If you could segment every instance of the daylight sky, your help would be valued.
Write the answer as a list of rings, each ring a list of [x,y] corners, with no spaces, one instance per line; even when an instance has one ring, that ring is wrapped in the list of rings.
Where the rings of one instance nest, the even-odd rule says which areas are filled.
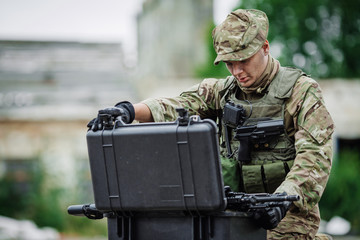
[[[121,42],[125,56],[134,56],[136,52],[136,16],[142,9],[143,0],[40,0],[0,0],[0,39],[13,40],[49,40],[72,41],[97,42]],[[236,4],[239,0],[214,0],[214,19],[215,23],[221,22]]]
[[[136,34],[136,26],[135,17],[141,10],[143,0],[43,0],[0,0],[0,39],[28,39],[35,40],[39,39],[82,40],[91,40],[108,42],[121,41],[126,45],[131,44]],[[218,22],[225,18],[226,15],[238,0],[215,0],[214,5],[214,19]]]

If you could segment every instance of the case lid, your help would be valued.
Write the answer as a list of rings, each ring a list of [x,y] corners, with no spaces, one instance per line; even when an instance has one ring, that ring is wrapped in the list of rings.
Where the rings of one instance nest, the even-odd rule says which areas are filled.
[[[123,124],[110,130],[104,130],[95,132],[89,131],[87,135],[88,148],[96,208],[102,210],[129,211],[211,211],[224,210],[226,203],[222,178],[218,143],[217,126],[212,120],[201,120],[197,118],[190,118],[185,125],[184,120],[167,123],[144,123],[127,125]]]

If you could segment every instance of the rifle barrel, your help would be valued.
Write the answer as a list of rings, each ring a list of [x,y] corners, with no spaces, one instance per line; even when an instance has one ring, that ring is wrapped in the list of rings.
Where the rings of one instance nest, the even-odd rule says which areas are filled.
[[[257,196],[255,197],[257,201],[262,202],[274,202],[291,201],[297,201],[301,198],[297,195],[287,195],[283,196]]]

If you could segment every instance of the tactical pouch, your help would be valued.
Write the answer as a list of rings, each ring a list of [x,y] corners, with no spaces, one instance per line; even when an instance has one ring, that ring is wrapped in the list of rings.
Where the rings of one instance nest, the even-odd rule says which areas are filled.
[[[279,161],[272,163],[261,165],[242,165],[242,171],[243,183],[245,192],[252,193],[257,193],[262,192],[273,193],[277,188],[284,180],[287,174],[291,168],[293,164],[293,160],[289,161]]]
[[[273,193],[277,188],[284,180],[288,172],[289,167],[286,162],[279,161],[277,162],[263,165],[264,175],[264,184],[266,189],[269,193]],[[293,160],[292,162],[291,160],[291,166],[292,164]]]
[[[265,192],[262,176],[262,166],[260,165],[242,165],[242,169],[243,185],[245,192],[250,193],[258,193]]]
[[[236,160],[227,158],[222,156],[221,155],[221,160],[222,172],[224,184],[225,186],[229,186],[232,190],[236,192],[239,191],[240,176],[238,163]]]

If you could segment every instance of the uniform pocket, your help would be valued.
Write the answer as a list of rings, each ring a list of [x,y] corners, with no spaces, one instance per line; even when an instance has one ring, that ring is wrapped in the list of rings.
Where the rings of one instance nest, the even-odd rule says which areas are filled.
[[[250,193],[261,193],[266,192],[264,187],[262,175],[262,166],[260,165],[243,165],[242,168],[243,183],[245,192]]]
[[[288,172],[291,167],[292,163],[293,161],[289,161],[289,164],[286,162],[279,161],[277,162],[263,165],[264,175],[264,181],[265,187],[269,193],[273,193],[280,185],[284,180]]]

